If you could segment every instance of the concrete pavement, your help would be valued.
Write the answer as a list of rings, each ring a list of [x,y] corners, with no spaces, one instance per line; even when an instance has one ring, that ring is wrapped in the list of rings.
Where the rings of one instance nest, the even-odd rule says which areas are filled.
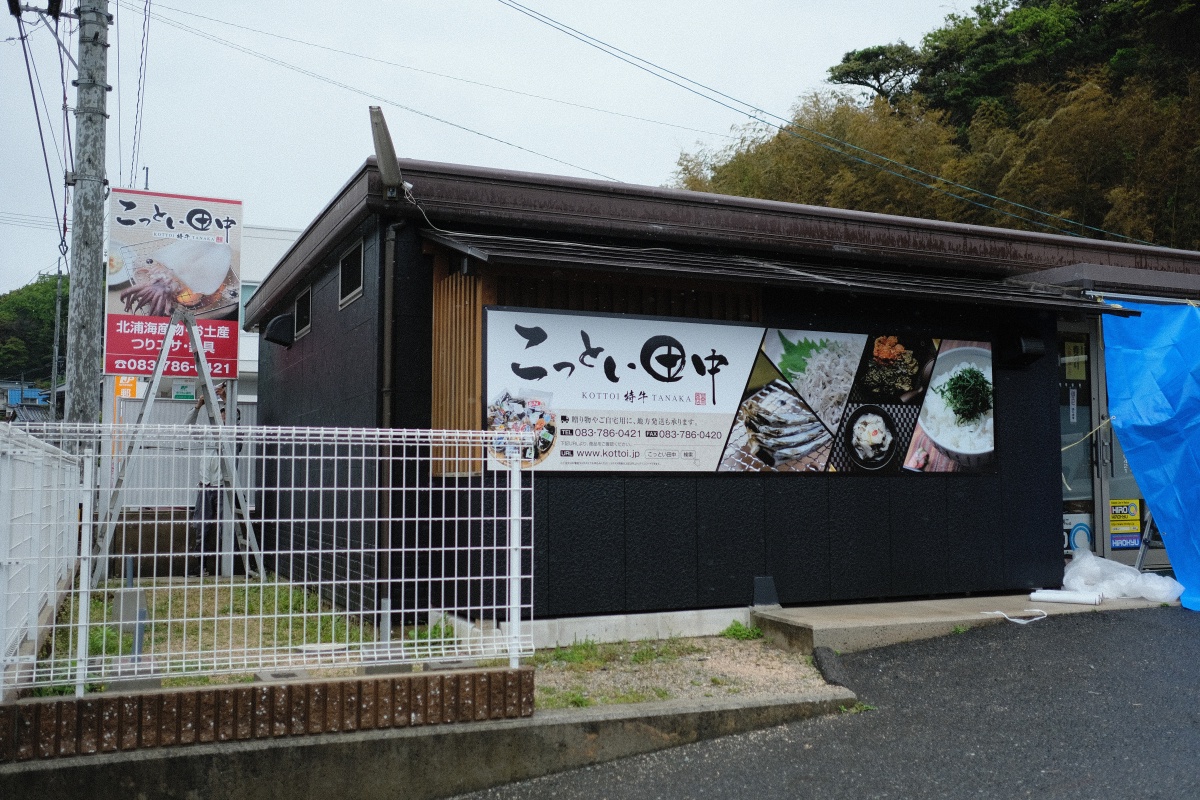
[[[475,800],[596,800],[627,797],[684,800],[743,798],[763,800],[894,798],[1038,798],[1042,800],[1092,800],[1114,798],[1200,798],[1200,711],[1200,680],[1200,615],[1177,607],[1058,615],[1029,625],[990,625],[952,635],[838,656],[847,683],[859,696],[864,713],[835,715],[656,752],[501,787],[469,796]]]
[[[52,762],[0,765],[0,797],[154,797],[221,796],[231,798],[325,798],[336,792],[363,798],[390,797],[437,798],[713,739],[763,729],[855,708],[856,693],[837,686],[811,695],[735,701],[671,702],[536,713],[532,719],[327,736],[291,740],[203,745],[183,749],[61,759]],[[795,609],[755,608],[750,615],[782,641],[802,650],[825,647],[847,652],[894,642],[921,639],[1004,620],[981,612],[1001,610],[1018,617],[1032,607],[1025,594]],[[1056,616],[1096,612],[1097,606],[1041,607]],[[1100,609],[1155,604],[1106,602]]]
[[[840,652],[851,652],[941,636],[971,628],[1007,621],[998,611],[1012,618],[1029,618],[1040,615],[1039,611],[1048,616],[1156,607],[1158,603],[1137,599],[1108,599],[1098,606],[1056,603],[1036,603],[1029,600],[1028,593],[888,602],[861,603],[793,608],[759,607],[751,609],[751,618],[777,645],[809,654],[821,646]]]

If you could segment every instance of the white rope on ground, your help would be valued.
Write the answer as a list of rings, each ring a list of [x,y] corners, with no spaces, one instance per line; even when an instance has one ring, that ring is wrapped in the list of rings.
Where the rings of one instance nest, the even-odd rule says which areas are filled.
[[[1011,617],[1004,612],[1000,611],[984,611],[979,613],[990,615],[998,615],[1013,623],[1024,625],[1046,618],[1048,615],[1045,611],[1038,609],[1027,609],[1022,613],[1035,613],[1041,615],[1035,617],[1029,618]]]

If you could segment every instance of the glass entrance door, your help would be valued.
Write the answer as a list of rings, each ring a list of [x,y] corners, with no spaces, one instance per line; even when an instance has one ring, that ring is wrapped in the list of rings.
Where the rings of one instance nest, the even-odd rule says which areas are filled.
[[[1087,436],[1092,429],[1096,403],[1092,351],[1093,335],[1082,328],[1078,330],[1061,330],[1059,337],[1059,373],[1060,435],[1062,451],[1063,538],[1065,550],[1084,548],[1096,550],[1097,532],[1104,529],[1097,525],[1096,450],[1093,437]]]
[[[1119,441],[1108,421],[1107,392],[1102,338],[1097,320],[1090,323],[1059,323],[1059,382],[1064,551],[1086,546],[1104,557],[1129,564],[1135,563],[1147,523],[1147,508]],[[1152,569],[1169,568],[1164,549],[1155,549],[1148,552],[1144,567]]]

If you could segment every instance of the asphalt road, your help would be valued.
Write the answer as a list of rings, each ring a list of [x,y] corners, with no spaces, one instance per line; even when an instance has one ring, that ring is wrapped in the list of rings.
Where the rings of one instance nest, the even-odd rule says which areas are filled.
[[[1200,798],[1200,615],[1176,607],[1057,616],[1024,626],[1006,623],[931,640],[841,656],[844,681],[873,710],[808,721],[663,751],[468,795],[493,800],[524,798],[752,798],[756,800],[812,798]]]

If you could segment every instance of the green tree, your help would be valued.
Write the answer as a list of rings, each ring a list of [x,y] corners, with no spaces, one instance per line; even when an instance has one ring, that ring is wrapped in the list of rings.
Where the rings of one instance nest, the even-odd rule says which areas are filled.
[[[975,6],[970,14],[949,14],[944,25],[924,36],[920,51],[921,71],[912,84],[914,90],[923,94],[932,107],[948,112],[960,129],[969,123],[981,102],[1011,103],[1017,86],[1030,83],[1054,83],[1074,72],[1093,72],[1105,68],[1105,78],[1117,89],[1130,79],[1148,83],[1159,96],[1187,92],[1188,75],[1200,69],[1200,4],[1192,0],[987,0]]]
[[[794,202],[913,216],[938,216],[940,196],[921,186],[932,179],[901,168],[900,163],[934,174],[960,153],[951,128],[945,124],[944,115],[907,100],[900,100],[896,109],[880,98],[863,106],[844,94],[822,93],[807,96],[793,109],[792,126],[783,131],[753,126],[744,130],[740,141],[728,149],[683,155],[677,164],[676,183],[685,188]],[[869,154],[875,152],[896,164]]]
[[[923,70],[913,86],[933,107],[948,112],[956,125],[967,125],[980,104],[986,102],[1007,102],[1013,87],[1022,83],[1050,80],[1076,61],[1072,57],[1079,21],[1078,11],[1073,2],[1027,2],[1014,7],[1005,0],[989,0],[974,7],[974,15],[948,15],[946,25],[926,35],[922,43]]]
[[[913,79],[920,74],[922,67],[921,54],[914,48],[903,42],[893,44],[874,46],[846,53],[841,62],[828,70],[830,82],[843,85],[857,85],[870,89],[879,97],[891,103],[899,95],[907,92]]]
[[[25,286],[0,296],[0,378],[16,380],[24,376],[25,380],[49,385],[53,356],[56,276],[43,275]],[[63,278],[63,317],[60,334],[60,353],[65,353],[65,312],[68,307],[67,298],[68,280]]]
[[[919,217],[1098,236],[1116,235],[1173,247],[1200,250],[1200,46],[1200,3],[1196,0],[984,0],[968,14],[951,14],[943,26],[924,37],[919,53],[888,51],[890,45],[851,52],[829,72],[834,82],[869,87],[876,97],[866,103],[836,92],[804,97],[795,109],[791,132],[749,126],[738,143],[724,150],[683,153],[677,165],[676,184],[693,189]],[[905,70],[910,58],[921,65],[915,80]]]

